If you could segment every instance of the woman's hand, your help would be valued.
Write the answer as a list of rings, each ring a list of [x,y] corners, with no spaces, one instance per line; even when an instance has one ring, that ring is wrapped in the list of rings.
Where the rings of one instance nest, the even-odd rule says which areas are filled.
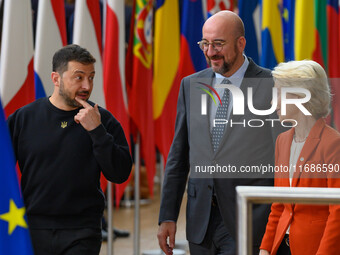
[[[261,249],[259,253],[259,255],[270,255],[270,253],[266,250]]]

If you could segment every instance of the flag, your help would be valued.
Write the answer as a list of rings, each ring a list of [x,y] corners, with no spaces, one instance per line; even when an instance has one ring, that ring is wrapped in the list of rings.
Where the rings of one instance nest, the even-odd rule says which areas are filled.
[[[233,1],[231,0],[207,0],[207,7],[208,17],[209,17],[222,10],[233,10]]]
[[[340,2],[340,0],[328,0],[327,3],[327,7],[328,41],[328,69],[330,78],[334,77],[339,78],[340,76],[340,50],[339,45],[340,39],[340,29],[338,21],[340,17],[339,14],[339,10],[338,5]]]
[[[313,55],[313,59],[324,67],[327,72],[328,69],[328,54],[327,50],[328,46],[327,33],[327,1],[325,0],[315,0],[315,33],[316,47]]]
[[[104,94],[103,75],[102,52],[102,35],[101,24],[100,5],[99,0],[82,0],[76,1],[75,8],[74,18],[73,35],[73,43],[85,48],[91,53],[96,60],[95,67],[95,76],[93,88],[91,95],[90,100],[105,108],[106,108],[105,98]],[[102,190],[106,191],[107,181],[103,174],[101,174],[100,182]]]
[[[336,106],[332,105],[337,108],[337,113],[333,112],[334,114],[334,121],[336,126],[339,131],[340,129],[340,111],[339,113],[340,105],[340,85],[339,83],[336,87],[335,95],[336,99],[332,99],[336,102],[335,105]],[[339,12],[340,14],[340,0],[339,0],[338,15],[339,33],[339,38],[338,36],[339,42],[338,40],[338,45],[340,45],[340,17]],[[339,81],[340,77],[339,75],[337,80]],[[334,111],[334,108],[333,109]]]
[[[144,160],[147,171],[147,176],[150,194],[153,195],[153,181],[155,173],[155,150],[154,127],[153,119],[152,96],[153,62],[153,44],[152,40],[153,14],[153,0],[139,0],[134,2],[134,11],[132,15],[133,19],[132,24],[132,31],[133,35],[131,36],[127,58],[127,66],[126,75],[128,87],[129,103],[129,112],[132,120],[140,133],[141,143],[141,155]]]
[[[180,54],[180,23],[179,6],[178,1],[166,0],[158,0],[156,4],[155,19],[154,50],[154,73],[152,90],[153,88],[153,117],[155,121],[155,142],[165,162],[170,149],[174,133],[176,114],[177,99],[180,83],[180,78],[178,73]]]
[[[66,25],[64,5],[64,0],[46,0],[44,1],[39,1],[36,32],[35,49],[34,61],[35,81],[35,93],[37,98],[49,96],[53,93],[54,87],[51,81],[52,63],[52,59],[55,52],[67,44],[66,31]]]
[[[295,17],[294,24],[295,22],[294,35],[295,40],[294,45],[294,54],[296,60],[310,59],[315,61],[322,65],[326,72],[328,71],[327,64],[328,66],[327,45],[327,28],[326,5],[327,4],[326,0],[314,0],[312,5],[311,1],[305,0],[296,0],[295,5]],[[330,118],[326,119],[328,124],[330,124]]]
[[[87,49],[93,56],[96,60],[95,67],[96,71],[93,88],[90,100],[105,108],[106,107],[104,98],[103,79],[102,54],[102,41],[101,24],[100,7],[99,0],[81,0],[77,1],[76,0],[74,17],[73,40],[73,43],[77,44]]]
[[[17,109],[33,101],[35,97],[34,88],[33,54],[33,42],[32,21],[31,0],[12,0],[4,3],[3,23],[0,68],[0,95],[3,103],[6,117],[8,116]]]
[[[105,45],[103,53],[103,70],[104,92],[107,110],[109,110],[121,124],[128,142],[130,134],[127,98],[125,83],[125,35],[124,2],[122,1],[108,0],[106,4],[105,42]],[[119,204],[129,180],[121,184],[115,184],[116,206],[119,206]]]
[[[258,64],[260,63],[261,47],[261,37],[260,14],[260,7],[259,0],[239,0],[238,9],[239,7],[239,16],[243,21],[245,29],[245,35],[246,41],[245,54],[253,59],[254,62]]]
[[[4,114],[0,99],[0,167],[0,226],[0,254],[12,255],[16,254],[25,255],[33,255],[32,245],[31,243],[24,204],[21,196],[19,184],[15,168],[15,158]]]
[[[327,0],[328,36],[328,68],[329,74],[333,97],[332,99],[333,119],[335,125],[338,130],[340,130],[340,51],[339,47],[340,43],[340,19],[339,10],[340,0]]]
[[[314,4],[311,4],[311,0],[296,0],[295,11],[295,30],[294,39],[295,37],[294,46],[295,56],[296,60],[311,59],[315,48],[315,41],[314,26],[315,22],[314,11]]]
[[[282,25],[280,3],[281,0],[262,0],[262,29],[261,36],[262,52],[260,60],[260,65],[267,68],[272,69],[279,63],[284,61],[283,35],[282,30]]]
[[[285,61],[290,61],[295,59],[294,52],[294,28],[295,6],[295,0],[283,0],[282,6],[283,4],[282,10],[281,17],[282,15],[283,33],[284,51],[285,57]]]
[[[200,49],[196,43],[202,39],[202,29],[204,22],[204,18],[202,6],[202,1],[198,0],[183,0],[181,7],[181,23],[180,30],[181,34],[180,57],[179,72],[180,78],[182,78],[189,75],[204,69],[207,67],[207,64],[203,53]]]
[[[326,1],[322,0],[315,0],[313,5],[310,0],[296,0],[295,11],[295,32],[294,36],[295,40],[294,45],[295,52],[295,56],[296,60],[310,59],[315,61],[322,65],[327,71],[327,37],[326,14]]]
[[[104,92],[103,79],[102,51],[102,37],[101,24],[100,5],[99,0],[81,0],[77,1],[76,0],[74,16],[73,35],[73,43],[85,48],[89,51],[96,60],[95,67],[95,76],[93,88],[91,95],[90,100],[105,108],[106,108]],[[107,181],[103,174],[101,175],[100,181],[102,190],[105,191],[107,185]]]
[[[196,43],[202,39],[202,28],[204,23],[204,19],[202,1],[193,1],[185,0],[181,2],[181,6],[178,5],[177,1],[163,0],[158,0],[156,5],[155,22],[155,54],[153,96],[156,144],[162,155],[165,163],[170,149],[174,134],[174,130],[176,115],[176,109],[178,93],[181,79],[196,72],[205,69],[207,65],[204,55]],[[181,9],[181,19],[179,16],[179,9]]]

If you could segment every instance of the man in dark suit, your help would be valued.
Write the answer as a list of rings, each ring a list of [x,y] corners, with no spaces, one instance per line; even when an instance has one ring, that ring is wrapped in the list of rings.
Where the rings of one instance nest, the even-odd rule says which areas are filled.
[[[244,35],[244,28],[242,20],[234,13],[229,11],[222,11],[209,18],[205,23],[202,30],[203,37],[199,44],[211,68],[206,69],[183,79],[179,93],[175,134],[167,162],[165,173],[160,210],[158,238],[160,247],[168,255],[172,254],[175,242],[176,224],[184,191],[188,180],[187,224],[186,229],[191,254],[197,255],[204,254],[222,254],[227,255],[236,254],[236,196],[235,187],[240,185],[267,186],[273,185],[273,179],[261,173],[243,173],[242,170],[265,166],[274,165],[274,146],[276,137],[282,130],[280,123],[273,121],[277,115],[255,115],[253,108],[260,110],[271,109],[273,80],[270,71],[257,66],[252,60],[243,54],[246,42]],[[257,252],[264,232],[270,208],[268,205],[254,205],[253,210],[253,240],[254,252]],[[220,106],[214,104],[212,100],[206,100],[207,110],[202,109],[202,97],[202,87],[206,90],[210,88],[211,93],[221,102]],[[245,100],[238,105],[232,102],[239,102],[240,97],[226,89],[218,88],[219,83],[232,84],[236,90],[243,92]],[[246,103],[248,97],[252,97],[252,109]],[[243,114],[235,113],[236,108],[244,107]],[[219,121],[224,123],[221,130],[218,125]]]

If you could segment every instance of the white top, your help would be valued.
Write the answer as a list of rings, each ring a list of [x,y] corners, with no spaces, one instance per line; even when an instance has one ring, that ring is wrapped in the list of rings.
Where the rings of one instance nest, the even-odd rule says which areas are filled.
[[[296,165],[300,154],[305,143],[305,141],[301,142],[295,142],[294,138],[291,145],[290,154],[290,167],[289,174],[290,186],[292,186],[292,182],[293,176],[296,170]]]
[[[294,137],[293,139],[290,151],[290,163],[289,174],[290,188],[292,185],[292,180],[296,169],[296,165],[300,154],[305,143],[305,141],[301,142],[295,142]],[[286,232],[286,234],[289,234],[290,228],[290,226],[289,226]]]

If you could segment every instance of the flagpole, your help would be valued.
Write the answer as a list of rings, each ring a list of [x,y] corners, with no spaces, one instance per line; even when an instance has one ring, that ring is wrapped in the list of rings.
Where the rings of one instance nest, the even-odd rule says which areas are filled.
[[[108,216],[108,229],[107,227],[108,235],[108,239],[107,254],[109,255],[113,255],[113,212],[112,193],[112,183],[109,181],[108,180],[107,190]]]
[[[139,255],[140,253],[140,135],[138,131],[137,135],[135,147],[135,177],[134,198],[135,206],[134,217],[134,255]]]
[[[162,155],[160,158],[160,198],[162,194],[162,193],[164,178],[164,159]]]

